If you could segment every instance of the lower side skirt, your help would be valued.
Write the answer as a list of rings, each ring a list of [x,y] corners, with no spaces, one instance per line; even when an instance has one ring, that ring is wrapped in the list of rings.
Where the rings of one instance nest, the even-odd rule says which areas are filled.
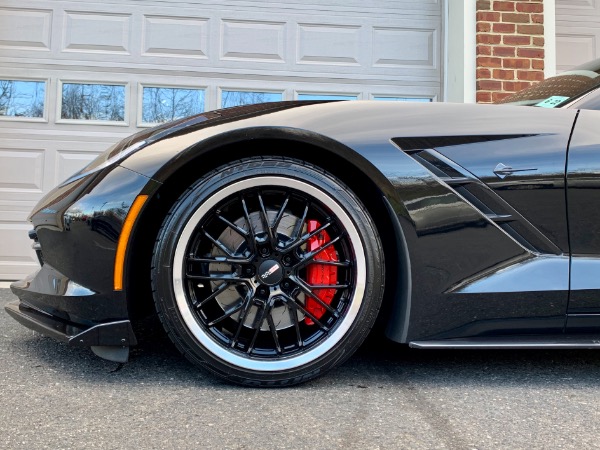
[[[596,334],[594,335],[568,335],[520,336],[466,338],[441,340],[421,341],[412,341],[408,343],[411,348],[426,349],[596,349],[600,348],[600,336]]]

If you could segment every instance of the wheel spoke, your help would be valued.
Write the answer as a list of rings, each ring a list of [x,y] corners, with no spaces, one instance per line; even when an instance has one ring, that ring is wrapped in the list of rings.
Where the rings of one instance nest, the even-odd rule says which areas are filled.
[[[249,264],[252,260],[249,258],[243,258],[223,256],[199,257],[195,256],[191,256],[187,258],[187,262],[196,263],[220,263],[233,264],[231,265],[238,264]]]
[[[301,334],[300,330],[300,326],[298,318],[296,309],[292,308],[293,307],[288,307],[288,312],[290,316],[291,321],[293,322],[296,334],[296,339],[298,348],[302,348],[304,345]]]
[[[224,282],[216,288],[214,292],[213,292],[207,297],[201,301],[193,304],[196,309],[200,309],[201,308],[208,302],[213,299],[221,293],[227,288],[229,287],[231,283],[229,282]]]
[[[304,315],[308,317],[319,327],[325,332],[329,332],[329,328],[320,322],[313,314],[308,311],[293,298],[283,293],[283,297],[286,304],[297,310],[301,311]]]
[[[337,261],[321,260],[313,259],[313,263],[316,264],[330,266],[345,267],[349,267],[353,264],[349,261]]]
[[[235,334],[230,344],[230,347],[233,348],[237,345],[238,339],[252,305],[252,291],[248,289],[248,293],[244,299],[244,306],[241,314],[238,320],[238,326]]]
[[[333,308],[328,304],[321,299],[313,290],[314,286],[309,285],[299,278],[294,276],[289,278],[296,283],[305,294],[309,296],[313,299],[328,311],[336,317],[340,317],[338,311]],[[329,288],[330,286],[326,285],[325,287]]]
[[[315,285],[311,284],[307,284],[306,286],[311,289],[333,289],[338,290],[342,289],[346,289],[350,286],[347,284],[335,284],[337,285],[323,284]]]
[[[324,250],[338,242],[342,238],[343,234],[342,234],[332,239],[318,248],[312,251],[304,253],[301,257],[300,261],[291,268],[295,269],[299,269],[304,267],[313,261],[316,256],[317,255]]]
[[[247,354],[250,355],[254,349],[255,344],[256,340],[264,322],[266,315],[269,314],[272,307],[271,302],[265,302],[261,310],[260,319],[256,320],[255,318],[255,330],[251,342],[248,347]]]
[[[209,240],[230,257],[235,258],[235,255],[222,243],[218,240],[214,238],[207,232],[203,229],[202,228],[202,232]]]
[[[271,248],[275,248],[276,244],[276,239],[274,235],[273,231],[269,223],[268,217],[264,203],[261,195],[257,194],[258,199],[260,207],[260,214],[262,223],[264,228],[267,233],[271,247]]]
[[[329,220],[324,224],[317,229],[311,232],[306,234],[289,246],[282,249],[287,252],[292,250],[302,245],[307,242],[307,241],[327,228],[332,225],[333,221]]]
[[[307,218],[309,207],[310,206],[309,202],[306,202],[302,217],[301,218],[297,223],[292,233],[292,242],[296,242],[299,238]]]
[[[279,341],[277,330],[274,323],[271,312],[267,316],[267,322],[272,335],[275,346],[278,354],[282,354],[282,350]]]
[[[290,198],[290,194],[287,194],[285,199],[275,218],[274,222],[272,226],[273,233],[276,239],[277,228],[278,230],[279,225],[284,213]]]
[[[254,254],[256,254],[256,237],[249,214],[247,205],[243,194],[240,199],[244,213],[244,218],[247,224],[250,237],[250,245]]]
[[[213,327],[217,324],[230,317],[237,312],[241,310],[244,304],[244,300],[233,307],[225,311],[225,314],[207,324],[208,328]]]
[[[248,234],[250,233],[231,222],[221,215],[217,213],[217,218],[222,221],[239,234],[243,237],[246,238],[250,235]]]
[[[224,281],[241,284],[246,284],[247,280],[232,274],[220,272],[213,272],[208,275],[204,275],[190,274],[186,273],[186,277],[190,279],[194,279],[216,281]]]

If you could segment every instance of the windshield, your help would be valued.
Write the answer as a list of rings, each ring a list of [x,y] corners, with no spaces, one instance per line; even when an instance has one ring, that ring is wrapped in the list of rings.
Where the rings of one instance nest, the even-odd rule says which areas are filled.
[[[592,90],[600,86],[600,59],[587,63],[553,77],[547,79],[528,88],[514,94],[498,102],[500,104],[522,105],[552,108],[561,107]]]

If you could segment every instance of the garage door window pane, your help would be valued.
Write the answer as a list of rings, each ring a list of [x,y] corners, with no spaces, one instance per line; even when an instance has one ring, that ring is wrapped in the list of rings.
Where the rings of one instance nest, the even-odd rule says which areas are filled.
[[[304,94],[298,94],[298,100],[357,100],[357,96],[348,95],[328,94],[311,94],[308,93]]]
[[[125,86],[120,85],[87,84],[71,83],[64,83],[62,87],[61,119],[87,120],[104,121],[115,121],[120,122],[124,121],[125,113]]]
[[[278,93],[254,91],[237,91],[223,90],[222,93],[221,104],[223,108],[242,105],[254,104],[267,102],[280,101],[282,100],[282,94]]]
[[[39,118],[43,117],[44,113],[45,91],[46,83],[42,81],[0,80],[0,116],[17,117]]]
[[[374,97],[373,96],[374,100],[383,101],[393,101],[412,102],[431,102],[432,100],[431,98],[427,98],[407,97]]]
[[[167,88],[168,87],[143,87],[142,119],[143,123],[161,123],[166,122],[204,112],[205,91],[201,89]]]

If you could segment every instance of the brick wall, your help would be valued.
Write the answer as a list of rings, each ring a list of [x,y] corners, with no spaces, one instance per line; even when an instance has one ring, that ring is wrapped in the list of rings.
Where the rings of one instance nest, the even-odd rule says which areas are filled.
[[[543,80],[544,74],[543,0],[477,0],[477,44],[476,48],[477,60],[477,90],[476,97],[478,103],[487,103],[494,102],[529,86],[534,82]]]

